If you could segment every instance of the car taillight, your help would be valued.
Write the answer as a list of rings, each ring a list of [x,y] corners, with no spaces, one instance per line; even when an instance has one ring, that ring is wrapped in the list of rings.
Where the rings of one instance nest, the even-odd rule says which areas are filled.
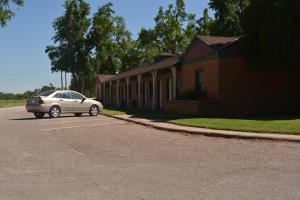
[[[44,102],[41,98],[39,100],[39,104],[44,104]]]

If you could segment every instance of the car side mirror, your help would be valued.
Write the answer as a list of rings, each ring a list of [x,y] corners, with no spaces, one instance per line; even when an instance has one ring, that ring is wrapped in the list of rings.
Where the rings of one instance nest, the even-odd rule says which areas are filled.
[[[85,98],[83,98],[81,102],[82,103],[87,99]]]

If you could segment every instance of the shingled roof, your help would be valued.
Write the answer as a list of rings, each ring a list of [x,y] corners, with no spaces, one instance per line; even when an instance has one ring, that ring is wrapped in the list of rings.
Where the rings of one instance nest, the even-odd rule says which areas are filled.
[[[204,42],[209,46],[215,50],[218,51],[231,44],[238,40],[239,40],[240,37],[228,37],[210,36],[197,36],[197,38],[198,38]]]
[[[176,65],[180,60],[180,56],[175,56],[173,57],[167,58],[156,63],[149,65],[145,65],[140,67],[134,68],[128,71],[123,72],[103,81],[100,78],[101,82],[107,82],[125,78],[142,74],[163,69]]]
[[[105,75],[101,74],[103,75],[98,75],[98,80],[102,81],[100,82],[105,82],[110,79],[114,77],[115,76],[117,75]]]
[[[162,55],[168,58],[166,58],[158,61],[158,62],[151,64],[141,66],[121,73],[116,75],[100,75],[99,78],[102,83],[104,82],[108,82],[133,76],[135,76],[154,71],[156,71],[174,66],[180,62],[181,58],[182,55],[175,55],[171,54],[167,53],[169,54],[164,54]],[[206,44],[216,51],[219,51],[237,41],[241,37],[229,37],[207,36],[197,36],[197,38],[201,40]]]

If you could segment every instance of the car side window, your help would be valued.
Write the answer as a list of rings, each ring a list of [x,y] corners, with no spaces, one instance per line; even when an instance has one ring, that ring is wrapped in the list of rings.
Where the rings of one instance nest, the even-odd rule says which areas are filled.
[[[81,99],[79,100],[83,99],[83,95],[82,97],[80,94],[73,92],[71,92],[71,95],[72,99]]]
[[[66,99],[70,99],[70,96],[68,92],[62,92],[58,93],[54,96],[55,98]]]

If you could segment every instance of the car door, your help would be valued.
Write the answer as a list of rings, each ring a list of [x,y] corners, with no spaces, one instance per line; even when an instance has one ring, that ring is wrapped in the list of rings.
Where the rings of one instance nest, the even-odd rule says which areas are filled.
[[[56,102],[57,102],[61,109],[61,112],[72,112],[73,106],[73,100],[72,100],[70,95],[69,92],[65,91],[61,92],[59,92],[53,96],[55,97],[53,98],[56,98]]]
[[[89,108],[88,107],[88,103],[85,101],[84,100],[85,97],[84,97],[80,94],[76,92],[70,92],[72,100],[73,100],[73,111],[76,112],[87,112]]]

